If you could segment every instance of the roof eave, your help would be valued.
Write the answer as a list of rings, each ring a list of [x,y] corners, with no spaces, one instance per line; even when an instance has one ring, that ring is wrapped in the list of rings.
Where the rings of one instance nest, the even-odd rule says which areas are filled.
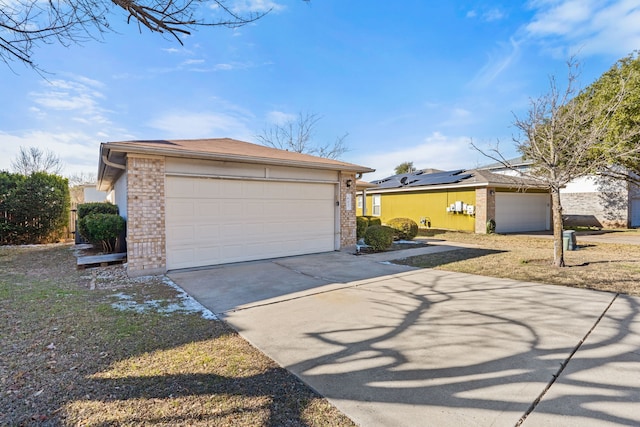
[[[437,185],[419,186],[409,186],[389,188],[373,188],[367,189],[367,193],[381,193],[404,192],[427,191],[450,189],[459,189],[482,188],[490,187],[506,189],[515,189],[522,188],[534,190],[546,190],[546,188],[540,186],[521,184],[493,183],[495,182],[478,182],[474,183]]]
[[[111,188],[113,183],[108,181],[105,175],[109,166],[102,160],[106,157],[107,161],[112,153],[135,154],[151,155],[180,158],[237,162],[242,163],[263,164],[277,166],[297,167],[326,170],[336,170],[344,172],[365,173],[375,172],[375,169],[348,163],[337,164],[285,159],[277,159],[264,157],[216,153],[206,153],[190,150],[179,150],[164,149],[156,147],[147,147],[134,146],[124,143],[112,143],[101,143],[98,176],[98,184],[99,188]]]

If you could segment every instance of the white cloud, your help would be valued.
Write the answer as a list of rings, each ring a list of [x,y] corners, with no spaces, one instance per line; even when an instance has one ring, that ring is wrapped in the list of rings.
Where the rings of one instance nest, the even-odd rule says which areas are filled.
[[[30,109],[42,118],[58,112],[72,112],[71,120],[82,122],[91,121],[97,123],[106,124],[110,122],[106,115],[108,111],[100,106],[100,102],[104,100],[105,96],[102,92],[104,85],[97,81],[80,76],[75,76],[69,79],[59,79],[41,82],[42,90],[29,93],[32,100],[37,106]]]
[[[285,6],[274,1],[270,0],[235,0],[232,10],[236,13],[263,13],[271,11],[276,12],[283,10]]]
[[[509,44],[501,44],[498,50],[492,53],[485,64],[473,78],[469,84],[473,87],[480,87],[480,88],[488,86],[506,71],[517,59],[521,55],[520,43],[512,38],[509,42]]]
[[[478,153],[470,147],[471,138],[463,136],[451,137],[438,132],[434,133],[424,139],[422,143],[409,147],[398,148],[392,147],[388,151],[359,156],[356,163],[374,168],[377,172],[366,174],[363,179],[367,181],[383,178],[394,174],[394,168],[401,163],[407,161],[412,161],[415,167],[419,169],[432,168],[446,170],[471,168],[477,163]]]
[[[61,158],[64,165],[62,175],[67,176],[82,172],[88,172],[95,173],[97,169],[99,150],[99,141],[95,136],[81,132],[56,133],[44,131],[29,131],[22,134],[11,134],[0,131],[0,170],[11,170],[11,163],[17,156],[21,147],[37,147],[43,150],[51,151]]]
[[[535,11],[535,15],[532,21],[525,27],[525,31],[528,36],[550,45],[549,49],[565,56],[569,54],[579,52],[585,55],[589,54],[626,55],[640,46],[640,4],[637,0],[610,0],[606,1],[586,0],[539,0],[530,2],[529,7]]]
[[[503,19],[505,16],[504,12],[498,9],[493,9],[489,10],[483,14],[483,19],[488,22],[497,21]]]
[[[63,175],[85,172],[95,173],[98,162],[98,148],[101,141],[109,140],[131,139],[130,133],[123,129],[114,125],[110,118],[111,111],[103,107],[107,99],[105,92],[108,87],[99,81],[78,75],[65,75],[64,78],[38,82],[39,87],[28,94],[33,105],[28,107],[29,127],[23,126],[19,130],[0,132],[0,170],[10,170],[12,160],[16,158],[20,147],[36,147],[53,152],[60,157],[65,166]]]
[[[231,112],[224,112],[224,113],[212,112],[172,111],[161,115],[150,121],[147,125],[162,132],[163,138],[173,139],[206,138],[214,138],[227,137],[252,141],[254,133],[247,126],[248,118],[242,114]]]
[[[470,10],[466,13],[466,17],[470,19],[478,18],[479,19],[486,22],[491,22],[501,20],[506,17],[506,14],[501,10],[497,8],[492,8],[492,9],[481,11],[474,10]]]
[[[288,122],[295,121],[297,117],[297,114],[289,113],[278,111],[272,111],[267,114],[267,122],[276,125],[282,125]]]

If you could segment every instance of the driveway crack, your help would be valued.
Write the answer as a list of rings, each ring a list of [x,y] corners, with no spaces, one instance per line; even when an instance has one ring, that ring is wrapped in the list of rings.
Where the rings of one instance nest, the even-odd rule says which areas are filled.
[[[581,347],[598,325],[607,313],[619,295],[619,293],[616,293],[613,298],[592,326],[574,348],[565,360],[561,364],[556,373],[552,375],[552,378],[547,385],[533,402],[524,414],[515,425],[515,427],[521,426],[529,415],[534,411],[542,399],[560,376],[575,354]]]

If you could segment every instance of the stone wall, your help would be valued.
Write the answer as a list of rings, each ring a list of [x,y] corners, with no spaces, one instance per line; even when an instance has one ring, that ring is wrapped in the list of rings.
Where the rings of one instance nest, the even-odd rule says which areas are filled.
[[[128,209],[127,228],[127,247],[128,251],[127,264],[128,275],[137,276],[151,274],[160,274],[166,272],[165,213],[165,159],[161,157],[152,157],[132,155],[127,155],[128,176],[127,185],[127,205]]]

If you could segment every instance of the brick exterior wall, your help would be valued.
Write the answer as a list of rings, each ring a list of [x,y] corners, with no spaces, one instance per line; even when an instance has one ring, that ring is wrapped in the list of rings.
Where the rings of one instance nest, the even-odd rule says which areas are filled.
[[[356,179],[355,174],[340,173],[340,191],[339,189],[340,197],[340,245],[340,249],[347,249],[356,245]],[[350,188],[345,184],[350,180]]]
[[[629,193],[625,191],[623,192],[607,192],[561,193],[561,201],[563,209],[563,217],[567,225],[601,226],[607,228],[627,227],[629,223]]]
[[[486,224],[489,219],[495,219],[495,188],[476,188],[475,227],[475,233],[480,234],[486,234]]]
[[[127,189],[128,208],[127,229],[127,271],[130,276],[137,276],[151,274],[160,274],[166,272],[165,212],[165,159],[161,157],[146,157],[130,155],[127,158],[127,170],[128,174]]]

